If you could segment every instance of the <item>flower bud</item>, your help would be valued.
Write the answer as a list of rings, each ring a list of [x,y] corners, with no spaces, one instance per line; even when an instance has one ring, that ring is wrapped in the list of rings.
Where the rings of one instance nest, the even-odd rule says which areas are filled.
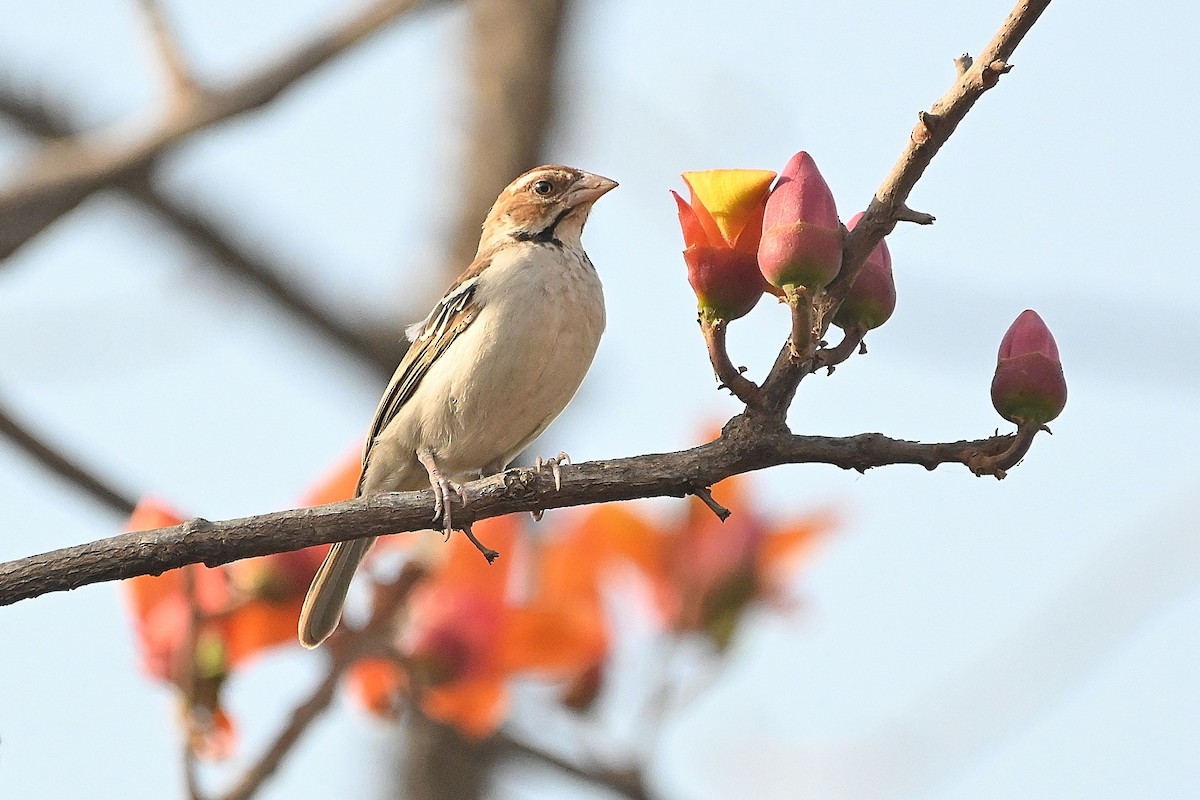
[[[997,366],[991,387],[991,394],[994,406],[1003,418],[1020,425],[1042,425],[1054,419],[1063,411],[1067,397],[1067,389],[1057,346],[1052,335],[1039,315],[1030,309],[1020,314],[1003,337],[999,350]]]
[[[697,296],[700,315],[710,321],[736,319],[748,314],[768,288],[758,268],[756,255],[766,194],[774,173],[758,170],[712,170],[714,171],[683,173],[692,195],[690,204],[673,191],[686,248],[683,254],[688,270],[688,280]]]
[[[758,250],[758,264],[763,275],[770,284],[779,288],[804,286],[811,291],[817,291],[832,281],[840,269],[843,235],[832,193],[811,157],[802,150],[788,162],[766,204],[762,236]]]
[[[896,301],[896,293],[892,270],[891,256],[885,240],[881,240],[868,256],[833,320],[833,324],[845,329],[859,327],[865,330],[872,330],[884,324],[894,312]],[[848,223],[848,229],[853,230],[863,215],[861,212],[854,215]]]

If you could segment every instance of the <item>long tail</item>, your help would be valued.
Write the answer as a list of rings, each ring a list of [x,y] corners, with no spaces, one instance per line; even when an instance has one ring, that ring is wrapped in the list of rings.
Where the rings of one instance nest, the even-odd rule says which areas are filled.
[[[318,570],[308,591],[300,613],[298,626],[299,640],[307,648],[312,649],[321,644],[337,628],[350,584],[358,565],[374,542],[374,536],[334,544]]]

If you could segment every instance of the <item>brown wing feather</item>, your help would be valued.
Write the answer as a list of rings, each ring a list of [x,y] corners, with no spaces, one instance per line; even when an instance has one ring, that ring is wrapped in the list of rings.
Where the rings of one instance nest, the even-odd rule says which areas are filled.
[[[379,404],[368,436],[364,445],[362,460],[363,468],[355,494],[361,494],[363,480],[374,442],[403,406],[413,395],[433,363],[478,316],[479,306],[475,299],[477,278],[490,259],[477,261],[458,278],[424,321],[410,330],[411,344],[393,376]]]

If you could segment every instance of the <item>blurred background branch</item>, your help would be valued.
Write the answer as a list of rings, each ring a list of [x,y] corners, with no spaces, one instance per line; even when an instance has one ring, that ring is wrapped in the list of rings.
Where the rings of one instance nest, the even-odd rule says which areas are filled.
[[[156,159],[193,135],[237,116],[263,107],[299,81],[412,10],[424,4],[422,0],[377,0],[230,84],[172,96],[172,101],[146,121],[124,121],[106,129],[84,132],[43,145],[18,172],[17,177],[0,192],[0,258],[7,257],[99,189],[122,178],[142,173],[151,167]]]
[[[42,467],[83,492],[94,501],[122,518],[128,517],[136,506],[136,500],[111,484],[110,481],[84,466],[74,457],[66,453],[23,424],[4,405],[0,403],[0,435]]]
[[[459,168],[462,188],[450,215],[454,221],[445,254],[447,281],[457,275],[474,257],[479,240],[481,224],[499,193],[515,176],[549,160],[547,136],[553,124],[563,30],[573,5],[567,0],[473,0],[469,4],[469,24],[464,45],[468,55],[468,85],[466,137]]]

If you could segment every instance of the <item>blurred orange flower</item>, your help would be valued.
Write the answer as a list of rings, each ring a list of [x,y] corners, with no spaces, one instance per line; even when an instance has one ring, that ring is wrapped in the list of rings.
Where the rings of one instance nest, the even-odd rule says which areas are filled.
[[[388,715],[395,706],[395,694],[410,687],[425,713],[477,739],[489,735],[498,727],[508,707],[508,681],[516,675],[536,675],[569,680],[581,675],[602,660],[607,645],[599,605],[585,600],[577,602],[535,578],[527,588],[514,584],[529,553],[520,549],[520,515],[512,515],[478,522],[474,528],[482,539],[505,555],[490,566],[464,536],[455,535],[445,547],[445,556],[411,594],[398,636],[400,656],[407,668],[407,677],[396,663],[377,659],[357,665],[350,676],[353,690],[370,710]]]
[[[296,643],[296,622],[306,590],[329,546],[321,546],[244,560],[216,568],[193,565],[154,576],[137,576],[124,582],[129,599],[143,671],[149,676],[176,686],[190,707],[187,711],[193,746],[198,755],[219,759],[231,755],[235,740],[235,726],[220,704],[221,689],[230,673],[270,647]],[[136,508],[125,528],[132,532],[182,524],[182,516],[160,501],[145,498]]]
[[[666,627],[677,631],[702,631],[722,648],[728,644],[744,609],[752,601],[773,601],[783,597],[783,589],[813,545],[833,525],[829,515],[819,515],[780,524],[770,523],[755,511],[744,490],[743,478],[731,478],[712,487],[713,498],[733,512],[724,523],[699,499],[691,497],[687,511],[678,522],[656,527],[621,505],[594,506],[583,513],[575,524],[546,548],[546,580],[597,603],[605,575],[616,562],[633,565],[649,582],[658,606],[655,610]]]

